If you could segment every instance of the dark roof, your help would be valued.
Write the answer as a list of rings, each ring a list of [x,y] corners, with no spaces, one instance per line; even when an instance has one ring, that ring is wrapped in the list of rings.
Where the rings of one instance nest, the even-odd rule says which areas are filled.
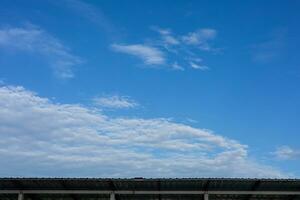
[[[250,194],[245,195],[229,194],[218,194],[210,195],[210,199],[228,199],[232,200],[241,199],[245,200],[256,199],[265,199],[272,200],[276,199],[289,200],[293,200],[300,199],[300,179],[261,179],[219,178],[191,178],[169,179],[145,179],[141,178],[125,179],[91,178],[0,178],[0,192],[6,190],[69,190],[108,191],[210,191],[272,191],[295,192],[299,192],[299,194],[287,195],[264,195]],[[171,199],[175,198],[188,199],[196,199],[201,200],[203,195],[181,194],[183,195],[157,194],[140,195],[118,194],[116,200],[125,199]],[[55,196],[63,197],[66,196],[66,199],[71,200],[76,200],[80,199],[84,200],[89,199],[101,198],[108,199],[110,195],[106,194],[89,194],[91,195],[70,194],[66,195],[60,194],[52,194],[53,200]],[[36,194],[34,195],[27,195],[27,197],[33,200],[47,198],[50,196],[42,193],[42,195]],[[13,198],[11,194],[0,194],[0,200],[10,200]]]
[[[98,178],[0,178],[0,190],[47,190],[51,189],[56,190],[145,190],[149,191],[156,190],[182,190],[191,191],[195,190],[220,191],[250,191],[254,190],[259,191],[300,191],[300,179],[251,179],[229,178],[177,178],[147,179],[142,178],[122,179]]]

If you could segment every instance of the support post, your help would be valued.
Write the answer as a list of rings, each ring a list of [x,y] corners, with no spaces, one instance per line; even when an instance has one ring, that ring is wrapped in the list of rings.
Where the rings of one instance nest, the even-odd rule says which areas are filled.
[[[110,200],[115,200],[115,193],[113,192],[111,193],[110,194]]]
[[[206,191],[204,194],[204,200],[209,200],[209,195]]]
[[[18,196],[18,200],[24,200],[24,194],[23,193],[19,193]]]

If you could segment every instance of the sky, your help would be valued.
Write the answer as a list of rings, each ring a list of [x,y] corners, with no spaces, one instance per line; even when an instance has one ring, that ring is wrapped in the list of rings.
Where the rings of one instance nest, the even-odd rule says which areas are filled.
[[[300,178],[300,172],[300,50],[299,1],[289,0],[218,1],[192,0],[140,1],[136,0],[124,1],[63,0],[59,1],[17,0],[2,0],[0,8],[0,177],[7,177],[163,177],[213,177]]]

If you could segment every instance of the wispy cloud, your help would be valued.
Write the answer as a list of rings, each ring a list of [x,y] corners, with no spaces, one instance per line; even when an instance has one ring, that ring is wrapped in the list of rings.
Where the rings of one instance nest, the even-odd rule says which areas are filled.
[[[267,63],[275,60],[282,56],[281,55],[285,45],[285,37],[286,31],[282,29],[272,32],[272,33],[270,37],[264,41],[261,42],[254,45],[252,45],[253,55],[253,60],[260,63]]]
[[[194,32],[191,32],[186,35],[182,36],[182,40],[187,44],[191,45],[195,45],[201,49],[202,50],[207,51],[211,51],[213,48],[210,46],[209,41],[214,40],[217,35],[217,31],[214,29],[206,28],[204,29],[200,29]]]
[[[160,50],[154,47],[149,46],[140,44],[126,45],[114,44],[111,46],[113,50],[131,55],[136,56],[144,61],[145,64],[150,65],[161,65],[165,63],[165,60],[164,53]]]
[[[112,95],[110,96],[106,95],[106,96],[92,98],[95,105],[106,108],[120,109],[123,108],[133,108],[139,105],[138,104],[138,103],[131,98],[127,96]]]
[[[176,62],[175,61],[172,65],[172,69],[182,71],[186,70]]]
[[[214,52],[218,49],[211,45],[211,42],[215,39],[217,35],[217,30],[208,28],[204,29],[200,29],[194,32],[189,33],[185,35],[180,35],[173,33],[171,29],[165,29],[157,27],[151,27],[151,29],[159,34],[159,38],[150,39],[146,40],[145,44],[132,44],[127,45],[113,44],[112,46],[114,50],[136,56],[143,59],[144,63],[148,65],[156,65],[163,66],[163,68],[168,68],[170,69],[183,71],[189,67],[192,69],[199,69],[203,71],[210,69],[206,65],[202,64],[202,58],[198,57],[201,51],[210,52]]]
[[[100,8],[95,6],[91,3],[87,3],[87,1],[77,0],[63,0],[61,1],[53,1],[52,3],[56,4],[69,9],[79,16],[81,16],[89,21],[99,27],[106,32],[111,36],[111,34],[116,34],[116,28],[110,20]]]
[[[258,163],[249,158],[247,146],[236,141],[216,134],[209,130],[196,128],[162,118],[145,119],[137,118],[112,117],[101,112],[99,110],[78,105],[53,103],[49,99],[40,97],[36,94],[21,87],[3,86],[0,90],[0,176],[96,176],[104,177],[108,174],[112,177],[132,177],[136,176],[151,177],[269,177],[285,177],[282,172],[269,166]]]
[[[300,159],[300,149],[294,149],[288,146],[282,146],[278,148],[277,149],[274,153],[273,151],[273,155],[275,155],[277,159],[284,160],[291,160]]]
[[[73,68],[81,63],[82,63],[82,59],[76,56],[71,53],[69,48],[63,45],[63,43],[45,31],[40,28],[32,25],[28,27],[22,27],[4,28],[0,29],[0,48],[7,48],[16,50],[21,51],[29,52],[45,57],[48,61],[54,71],[54,73],[57,77],[65,79],[72,78],[74,77]]]
[[[172,45],[176,45],[180,44],[180,40],[179,40],[174,36],[173,35],[170,29],[164,29],[157,27],[153,27],[152,29],[156,31],[160,34],[163,39],[163,41],[167,44]]]
[[[206,65],[202,65],[192,62],[190,62],[190,65],[192,68],[202,70],[202,71],[209,70],[209,67],[205,66]]]

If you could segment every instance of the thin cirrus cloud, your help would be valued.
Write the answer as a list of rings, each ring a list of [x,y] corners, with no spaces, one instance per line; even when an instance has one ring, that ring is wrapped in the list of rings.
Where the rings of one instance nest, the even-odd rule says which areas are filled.
[[[176,62],[172,64],[172,68],[175,70],[179,70],[184,71],[184,68],[181,66]]]
[[[140,44],[124,45],[118,44],[115,44],[111,45],[111,46],[114,51],[115,51],[127,54],[138,57],[139,58],[146,64],[149,65],[161,65],[165,63],[165,57],[163,52],[157,48],[145,45]]]
[[[163,118],[149,118],[151,119],[121,117],[108,115],[96,109],[77,104],[65,104],[55,103],[48,99],[39,96],[33,92],[20,87],[4,85],[0,89],[0,176],[93,176],[104,177],[108,175],[112,177],[131,177],[143,175],[143,177],[234,177],[286,177],[287,175],[281,171],[270,166],[259,163],[248,156],[248,147],[240,142],[216,134],[209,130],[197,128]]]
[[[284,29],[277,29],[279,30],[274,30],[265,40],[252,46],[253,56],[253,60],[256,62],[266,64],[264,63],[269,63],[275,61],[279,59],[284,55],[284,51],[286,44],[286,37],[287,31]]]
[[[278,159],[281,160],[295,160],[300,159],[300,149],[294,149],[288,146],[280,146],[282,147],[278,147],[275,152],[271,153]]]
[[[62,79],[69,79],[74,77],[74,67],[82,63],[83,61],[81,58],[76,56],[71,53],[69,48],[65,46],[62,42],[42,29],[36,26],[31,25],[26,27],[14,27],[4,28],[0,29],[0,48],[11,49],[24,52],[31,53],[36,56],[42,56],[48,62],[50,66],[53,70],[55,76]]]
[[[195,62],[190,62],[190,65],[192,68],[202,70],[202,71],[209,70],[209,68],[207,66],[194,63]]]
[[[51,3],[55,4],[64,8],[66,8],[72,11],[78,15],[86,19],[99,27],[104,31],[110,36],[112,35],[116,35],[117,33],[116,27],[113,24],[103,11],[98,7],[97,7],[92,4],[85,2],[87,1],[75,0],[64,0],[60,1],[52,1]]]
[[[138,103],[131,98],[127,96],[113,95],[105,95],[107,96],[97,97],[93,98],[93,103],[97,106],[104,108],[120,109],[127,108],[125,109],[137,107],[138,105]]]
[[[163,67],[175,70],[183,71],[188,68],[198,70],[204,71],[209,69],[209,67],[203,64],[202,58],[199,57],[202,52],[211,53],[217,50],[211,43],[217,36],[217,31],[211,28],[199,29],[194,32],[192,32],[182,35],[174,34],[171,29],[164,29],[156,27],[151,27],[152,30],[158,33],[160,37],[152,39],[148,39],[148,42],[140,44],[112,44],[111,46],[114,51],[123,53],[131,55],[139,58],[143,60],[144,64],[151,67],[156,66],[164,66]]]
[[[164,42],[167,44],[173,45],[177,45],[180,44],[180,41],[173,36],[171,30],[167,29],[163,29],[154,27],[152,27],[153,30],[159,32],[157,33],[161,34],[161,38],[162,37]]]
[[[208,42],[216,38],[217,32],[216,30],[208,28],[204,28],[206,29],[200,29],[194,32],[189,33],[186,35],[182,36],[182,38],[183,42],[190,45],[194,45],[198,46],[201,50],[207,51],[211,51],[212,49],[212,48]]]

